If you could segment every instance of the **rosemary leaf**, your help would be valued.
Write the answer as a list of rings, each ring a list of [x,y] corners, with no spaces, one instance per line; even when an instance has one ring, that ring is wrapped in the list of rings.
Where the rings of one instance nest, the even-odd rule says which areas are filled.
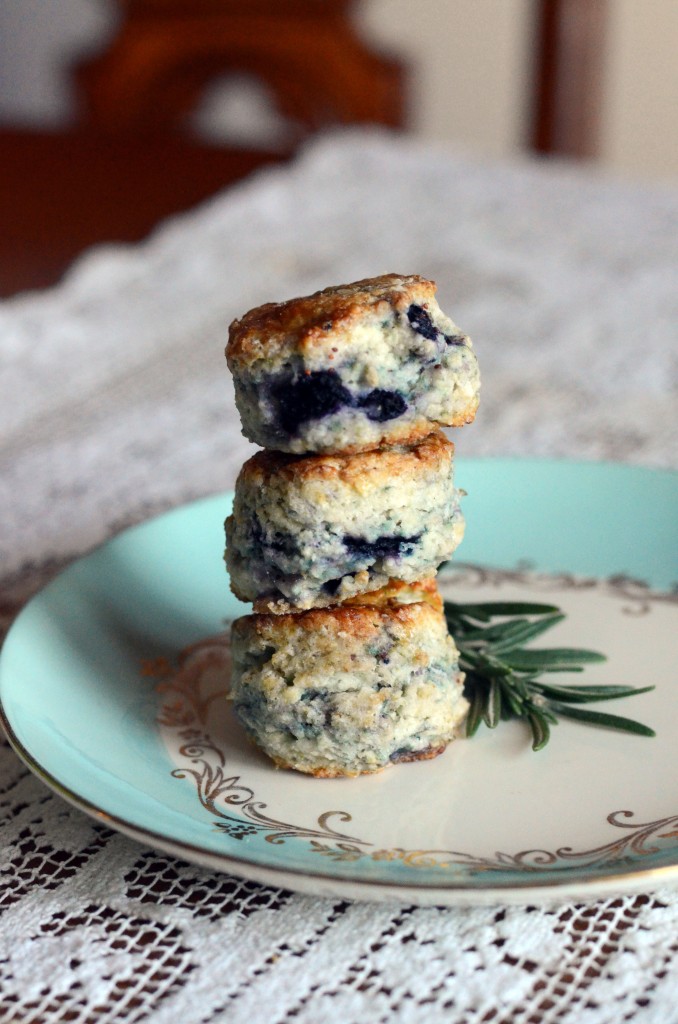
[[[494,645],[494,653],[498,654],[510,651],[542,634],[565,619],[564,614],[555,614],[539,619],[535,623],[518,619],[518,623],[525,621],[525,625],[510,632],[507,632],[501,641]]]
[[[475,627],[464,631],[463,635],[466,643],[475,645],[502,642],[522,631],[525,625],[531,625],[527,619],[505,620],[492,626]]]
[[[595,702],[622,698],[640,694],[654,690],[653,686],[638,688],[622,686],[573,686],[567,687],[547,684],[539,682],[534,684],[536,690],[551,700],[574,704]]]
[[[469,737],[475,735],[483,719],[486,696],[486,687],[484,681],[475,679],[467,674],[465,691],[469,696],[470,704],[466,722],[466,735]]]
[[[476,655],[475,660],[477,667],[489,678],[503,677],[511,675],[512,671],[511,667],[489,654],[483,653]]]
[[[654,730],[631,719],[571,706],[638,695],[653,690],[652,686],[637,688],[619,685],[583,686],[541,681],[542,673],[582,672],[585,665],[605,661],[605,656],[595,651],[567,647],[536,649],[522,647],[566,618],[558,608],[550,605],[519,602],[492,602],[473,604],[445,603],[446,620],[460,652],[459,665],[466,674],[464,691],[470,706],[466,726],[466,735],[473,736],[482,722],[493,729],[502,721],[515,718],[525,721],[531,730],[533,750],[541,750],[549,741],[552,725],[557,724],[559,716],[598,726],[622,730],[638,735],[655,736]]]
[[[531,615],[537,615],[559,613],[559,609],[555,606],[538,603],[514,602],[494,602],[463,604],[458,604],[447,600],[444,605],[454,614],[459,614],[485,621],[493,617],[504,616]]]
[[[498,725],[501,718],[502,702],[502,692],[501,687],[497,679],[493,678],[490,682],[489,690],[484,709],[483,718],[486,725],[490,728],[494,728]]]
[[[508,652],[504,659],[505,663],[514,669],[530,671],[556,671],[581,670],[581,666],[585,663],[595,663],[605,661],[605,656],[597,652],[570,648],[526,650],[522,649]]]
[[[550,739],[550,726],[548,721],[543,714],[533,709],[526,714],[532,731],[533,741],[532,750],[536,752],[544,748]]]
[[[651,737],[656,736],[656,731],[642,724],[624,717],[575,707],[555,702],[549,702],[549,706],[559,715],[596,725],[629,732],[638,735],[642,735]]]
[[[501,683],[502,687],[504,702],[504,706],[510,710],[515,717],[522,717],[525,712],[524,704],[526,695],[519,692],[516,686],[510,684],[505,680]]]

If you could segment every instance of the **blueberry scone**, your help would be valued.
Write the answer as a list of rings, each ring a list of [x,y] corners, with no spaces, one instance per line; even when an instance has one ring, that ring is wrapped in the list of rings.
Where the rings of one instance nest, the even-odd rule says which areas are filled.
[[[456,646],[448,634],[442,613],[425,601],[401,604],[391,598],[380,605],[351,605],[284,615],[248,615],[234,622],[232,634],[233,675],[231,694],[236,713],[252,741],[279,766],[323,777],[350,776],[374,772],[396,762],[432,758],[441,752],[459,730],[467,711]]]
[[[329,606],[384,586],[391,579],[410,582],[434,576],[439,565],[450,557],[463,537],[464,522],[453,477],[454,446],[438,429],[417,443],[346,455],[297,456],[276,452],[259,452],[244,465],[237,480],[233,513],[226,523],[226,560],[234,593],[242,600],[254,602],[255,611],[283,612]]]
[[[459,426],[473,421],[479,398],[479,371],[470,339],[440,310],[435,297],[436,284],[417,276],[386,275],[326,289],[310,296],[255,308],[231,324],[226,355],[234,380],[236,400],[245,437],[263,447],[291,453],[320,452],[355,452],[395,443],[410,443],[428,434],[435,426]]]

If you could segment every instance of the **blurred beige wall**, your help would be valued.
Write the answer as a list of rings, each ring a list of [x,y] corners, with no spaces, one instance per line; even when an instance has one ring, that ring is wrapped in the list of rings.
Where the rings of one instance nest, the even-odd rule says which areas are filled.
[[[600,143],[600,159],[603,164],[622,172],[642,177],[678,178],[678,0],[609,0],[609,28],[604,63],[602,129]]]
[[[364,0],[357,13],[365,37],[390,52],[401,55],[410,68],[410,124],[413,130],[424,137],[452,141],[470,150],[500,156],[524,148],[528,119],[528,102],[531,77],[532,26],[533,0],[389,0]]]

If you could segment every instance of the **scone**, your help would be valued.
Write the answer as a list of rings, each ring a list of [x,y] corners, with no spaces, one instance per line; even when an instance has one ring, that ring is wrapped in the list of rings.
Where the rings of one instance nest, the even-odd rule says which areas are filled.
[[[453,479],[453,444],[438,430],[415,444],[346,455],[295,456],[283,453],[259,452],[243,466],[236,484],[233,515],[226,521],[226,558],[233,591],[239,599],[253,602],[255,611],[283,612],[329,606],[382,587],[391,579],[411,582],[433,576],[441,563],[450,557],[463,537],[464,523]]]
[[[385,444],[410,443],[425,436],[436,426],[460,426],[473,420],[479,399],[479,372],[471,341],[437,306],[434,283],[420,277],[391,274],[326,289],[310,296],[256,308],[231,324],[226,356],[234,380],[236,400],[245,437],[263,447],[290,453],[325,452],[358,452]]]
[[[375,772],[395,762],[432,758],[441,752],[458,731],[469,707],[463,695],[463,675],[458,668],[458,652],[440,611],[426,602],[399,604],[392,598],[381,605],[350,605],[286,615],[248,615],[234,622],[232,634],[233,675],[231,692],[235,710],[251,740],[279,766],[323,777],[350,776]]]

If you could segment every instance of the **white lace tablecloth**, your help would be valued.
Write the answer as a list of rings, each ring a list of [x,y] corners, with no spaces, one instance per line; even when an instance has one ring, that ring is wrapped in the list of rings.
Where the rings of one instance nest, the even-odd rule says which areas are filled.
[[[267,171],[166,225],[143,246],[103,248],[86,254],[61,287],[18,297],[0,306],[0,572],[5,619],[61,566],[133,522],[195,497],[229,488],[251,448],[240,436],[223,354],[228,322],[255,304],[390,270],[437,279],[441,304],[476,341],[484,380],[479,419],[456,438],[459,454],[520,454],[620,460],[657,466],[678,466],[677,191],[609,182],[579,169],[535,164],[484,165],[442,149],[372,132],[350,132],[318,140],[293,167]],[[345,902],[290,894],[187,865],[104,829],[54,796],[5,748],[1,750],[0,1021],[17,1022],[323,1022],[434,1021],[587,1024],[628,1020],[666,1024],[678,1020],[678,892],[664,891],[577,905],[536,908],[433,909]]]

